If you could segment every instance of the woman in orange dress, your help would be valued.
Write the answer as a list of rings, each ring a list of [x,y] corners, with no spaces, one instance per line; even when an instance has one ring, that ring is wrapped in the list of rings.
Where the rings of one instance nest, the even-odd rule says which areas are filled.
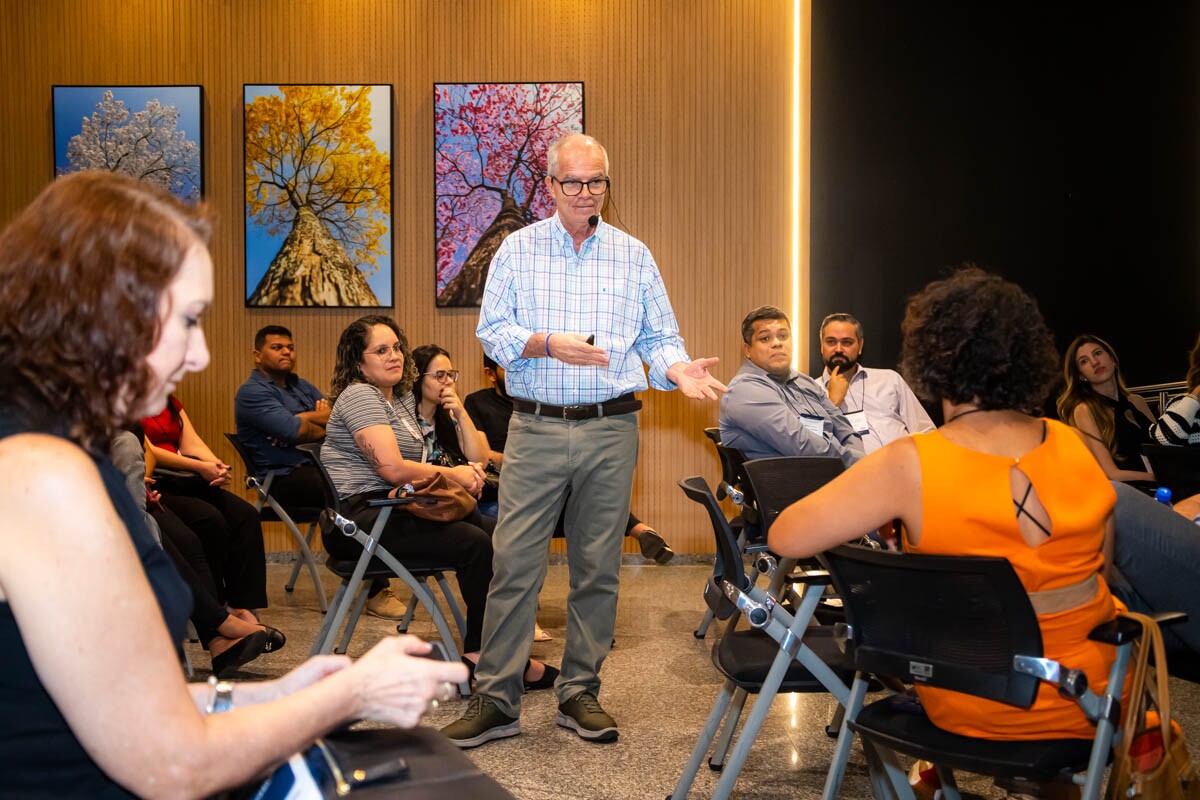
[[[1057,359],[1051,336],[1034,301],[1016,285],[972,266],[931,284],[909,301],[903,326],[902,370],[919,397],[941,402],[946,422],[939,430],[903,438],[867,456],[828,485],[785,510],[769,531],[770,549],[785,556],[806,557],[849,541],[898,517],[903,523],[903,548],[913,552],[1007,557],[1031,596],[1042,632],[1045,656],[1086,672],[1090,687],[1102,692],[1116,649],[1087,640],[1088,631],[1120,610],[1101,574],[1108,559],[1115,492],[1078,432],[1059,422],[1033,416],[1054,383]],[[1091,738],[1095,730],[1078,706],[1044,683],[1031,709],[1022,709],[945,690],[916,687],[930,720],[947,731],[990,739]]]

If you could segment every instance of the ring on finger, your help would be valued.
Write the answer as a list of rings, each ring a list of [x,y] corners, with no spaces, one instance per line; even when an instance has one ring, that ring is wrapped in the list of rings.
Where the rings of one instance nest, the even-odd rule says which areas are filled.
[[[457,692],[457,688],[452,682],[447,681],[442,683],[442,691],[438,698],[443,702],[448,702],[453,699]]]
[[[430,711],[437,711],[440,705],[439,700],[435,698],[430,701],[429,706]]]

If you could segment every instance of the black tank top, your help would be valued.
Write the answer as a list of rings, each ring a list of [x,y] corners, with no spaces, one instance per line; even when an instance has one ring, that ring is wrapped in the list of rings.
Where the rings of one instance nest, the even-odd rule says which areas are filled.
[[[1121,392],[1116,401],[1099,394],[1112,408],[1114,416],[1114,432],[1115,448],[1114,461],[1119,470],[1144,471],[1148,469],[1141,456],[1141,446],[1152,442],[1149,432],[1149,426],[1155,421],[1143,415],[1132,403],[1125,393]]]
[[[0,602],[0,798],[128,798],[134,796],[105,775],[82,747],[37,676],[8,603]],[[153,539],[119,472],[106,456],[94,456],[108,496],[128,531],[163,614],[173,642],[182,642],[192,604],[190,591],[161,547]],[[0,407],[0,438],[34,430],[15,409]],[[62,603],[55,609],[69,615],[77,604],[86,604],[90,599],[73,593],[74,587],[64,586],[48,602]],[[102,644],[105,632],[95,631],[96,646],[124,647],[136,658],[137,642]],[[153,735],[153,731],[126,731],[127,736]],[[64,432],[37,426],[41,432],[61,436]],[[46,575],[46,584],[55,585],[55,575]]]

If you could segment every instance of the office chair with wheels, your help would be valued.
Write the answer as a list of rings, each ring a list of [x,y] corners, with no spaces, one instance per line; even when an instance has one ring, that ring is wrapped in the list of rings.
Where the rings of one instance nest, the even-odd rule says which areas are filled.
[[[783,692],[829,692],[842,705],[851,701],[849,656],[843,653],[831,626],[811,626],[813,613],[829,581],[827,572],[796,573],[787,577],[788,583],[799,587],[800,601],[792,614],[762,588],[755,587],[745,572],[733,532],[705,480],[697,476],[677,482],[687,497],[703,506],[708,514],[721,560],[721,571],[709,580],[703,596],[717,619],[736,622],[739,611],[752,627],[739,631],[731,623],[712,648],[712,661],[725,680],[703,729],[669,800],[685,800],[702,762],[723,727],[724,731],[709,761],[710,767],[723,773],[712,797],[727,799],[776,694]],[[725,750],[740,717],[740,706],[733,708],[735,699],[750,693],[758,696],[726,761]]]
[[[382,509],[369,533],[359,528],[353,520],[345,516],[334,485],[320,458],[320,444],[310,443],[297,446],[318,466],[324,482],[326,508],[322,511],[321,530],[338,532],[359,542],[363,553],[355,560],[342,560],[327,555],[326,566],[342,580],[326,613],[324,621],[310,653],[345,652],[366,602],[369,579],[398,577],[412,591],[414,599],[428,611],[451,661],[459,661],[461,655],[445,615],[428,584],[431,579],[439,586],[461,637],[465,634],[466,622],[444,576],[453,570],[453,566],[442,564],[404,565],[380,544],[380,538],[394,507],[415,502],[426,502],[425,498],[411,497],[371,500],[368,505]],[[469,683],[465,681],[458,686],[462,697],[470,696]],[[345,626],[340,644],[334,649],[334,641]]]
[[[1115,729],[1120,723],[1120,698],[1133,643],[1140,631],[1138,623],[1121,616],[1092,630],[1089,638],[1118,648],[1104,695],[1089,690],[1083,673],[1043,657],[1041,630],[1028,595],[1006,558],[895,553],[843,545],[819,556],[844,601],[857,674],[842,730],[860,735],[876,797],[912,798],[913,793],[894,753],[932,761],[937,767],[945,799],[958,799],[953,773],[959,770],[1005,779],[1072,782],[1083,787],[1083,800],[1098,800]],[[953,734],[934,725],[922,712],[883,699],[864,707],[859,682],[866,672],[920,685],[944,688],[1023,708],[1031,707],[1042,680],[1054,684],[1063,696],[1074,699],[1096,728],[1092,739],[988,740]],[[841,782],[851,741],[841,738],[827,778],[827,787]]]
[[[297,545],[297,555],[290,575],[284,590],[292,593],[302,565],[307,567],[322,613],[327,611],[328,603],[315,558],[311,550],[312,542],[318,528],[318,521],[321,511],[320,498],[314,498],[314,505],[310,507],[294,507],[286,510],[269,492],[278,474],[277,470],[267,470],[265,478],[260,482],[257,477],[257,469],[252,457],[235,433],[225,432],[225,436],[232,445],[242,461],[246,472],[245,486],[255,491],[254,506],[263,522],[282,522],[292,536]],[[298,524],[308,524],[307,534],[301,534]]]

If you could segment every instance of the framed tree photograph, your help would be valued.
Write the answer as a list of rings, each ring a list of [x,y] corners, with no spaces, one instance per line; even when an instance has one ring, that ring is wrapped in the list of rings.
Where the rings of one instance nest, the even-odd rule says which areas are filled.
[[[197,85],[169,86],[59,86],[52,86],[55,175],[90,169],[99,169],[122,173],[156,184],[186,201],[198,201],[203,194],[202,143],[202,88]]]
[[[554,201],[544,182],[548,146],[563,134],[583,132],[583,82],[559,83],[439,83],[434,85],[434,156],[436,305],[440,307],[479,307],[491,260],[506,235],[554,212]]]
[[[245,300],[248,307],[387,307],[393,306],[392,131],[392,86],[386,85],[246,85],[244,91]]]

